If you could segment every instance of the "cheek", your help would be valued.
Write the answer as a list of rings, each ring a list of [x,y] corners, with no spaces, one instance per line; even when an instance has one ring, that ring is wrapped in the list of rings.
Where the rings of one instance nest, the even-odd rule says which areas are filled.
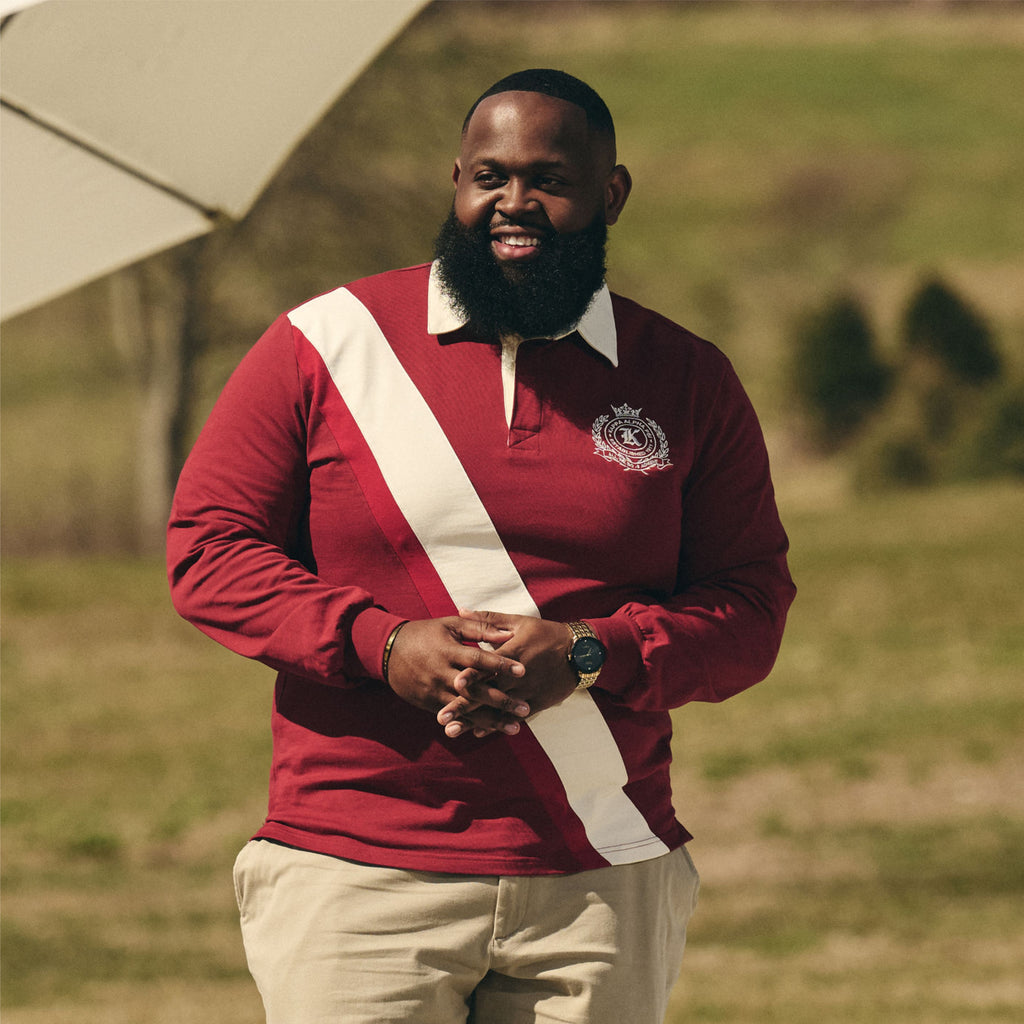
[[[590,218],[573,215],[561,216],[553,216],[549,215],[549,219],[556,232],[560,234],[575,234],[585,229],[591,222]]]
[[[490,217],[490,204],[484,196],[460,192],[457,188],[454,201],[454,209],[456,217],[464,226],[471,227],[477,226],[483,221]]]
[[[548,203],[546,210],[549,219],[553,227],[560,233],[577,233],[591,226],[598,217],[604,215],[604,207],[602,203],[588,202],[554,203]]]

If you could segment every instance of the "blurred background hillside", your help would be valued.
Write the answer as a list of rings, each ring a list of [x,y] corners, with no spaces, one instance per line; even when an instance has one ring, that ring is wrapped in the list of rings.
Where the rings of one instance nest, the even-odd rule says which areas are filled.
[[[765,424],[800,593],[773,679],[723,706],[690,706],[677,713],[676,789],[705,885],[670,1023],[1011,1024],[1024,1004],[1024,858],[1024,397],[1024,6],[1014,3],[436,2],[427,6],[321,121],[243,221],[147,262],[141,274],[108,277],[3,324],[2,371],[4,1001],[4,1024],[240,1024],[260,1019],[258,998],[245,971],[230,885],[230,861],[264,814],[271,672],[222,651],[172,614],[159,555],[164,496],[143,465],[152,442],[153,354],[124,298],[132,280],[157,297],[194,281],[185,348],[191,365],[170,437],[172,472],[239,357],[281,310],[350,279],[425,260],[451,198],[450,173],[464,111],[486,85],[517,67],[558,66],[592,83],[610,104],[635,190],[610,242],[610,283],[717,343],[735,363]],[[961,324],[973,352],[988,350],[998,371],[981,380],[956,372],[920,309],[923,297]],[[862,391],[835,396],[821,370],[857,353]]]
[[[735,362],[769,431],[781,486],[804,493],[836,483],[835,466],[809,460],[808,425],[794,413],[793,338],[801,317],[842,293],[863,303],[882,361],[900,362],[901,321],[912,294],[937,274],[990,323],[1008,377],[1020,376],[1024,362],[1024,265],[1020,211],[1024,208],[1024,124],[1021,9],[1001,4],[440,3],[429,6],[353,86],[297,151],[247,218],[153,263],[180,262],[199,277],[198,303],[186,332],[197,358],[175,458],[179,459],[233,365],[279,312],[318,292],[372,272],[429,259],[433,235],[450,202],[450,171],[462,115],[485,84],[514,67],[556,64],[595,84],[616,114],[622,153],[636,184],[627,214],[611,235],[610,276],[613,287],[656,308],[721,346]],[[119,280],[103,280],[3,325],[3,541],[6,552],[150,550],[160,544],[156,512],[140,525],[139,443],[147,444],[146,352],[119,307]]]

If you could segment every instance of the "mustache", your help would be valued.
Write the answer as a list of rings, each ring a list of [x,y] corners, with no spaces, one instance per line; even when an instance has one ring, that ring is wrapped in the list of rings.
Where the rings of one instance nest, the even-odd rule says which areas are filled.
[[[559,234],[549,225],[531,223],[524,220],[515,220],[507,218],[503,218],[493,221],[484,228],[470,230],[479,230],[481,234],[489,235],[498,230],[512,228],[544,237],[551,237]]]

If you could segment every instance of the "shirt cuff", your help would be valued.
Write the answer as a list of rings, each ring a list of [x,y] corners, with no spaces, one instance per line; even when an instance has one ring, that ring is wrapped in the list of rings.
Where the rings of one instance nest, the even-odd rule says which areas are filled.
[[[607,650],[605,663],[594,685],[612,694],[622,695],[635,686],[643,674],[642,635],[637,625],[628,616],[620,615],[615,617],[586,619]]]
[[[384,647],[389,636],[398,625],[407,620],[377,607],[370,607],[359,614],[352,622],[350,635],[351,648],[358,663],[358,674],[363,677],[382,681],[382,664]]]

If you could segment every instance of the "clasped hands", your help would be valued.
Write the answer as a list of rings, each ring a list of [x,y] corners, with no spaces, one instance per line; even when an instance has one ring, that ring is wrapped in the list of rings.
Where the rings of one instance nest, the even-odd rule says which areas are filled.
[[[447,736],[456,737],[471,730],[479,738],[498,731],[514,736],[524,718],[564,701],[575,689],[578,682],[567,658],[571,637],[564,623],[527,616],[460,609],[458,615],[435,619],[410,621],[402,627],[392,646],[388,667],[388,683],[397,695],[413,705],[435,713]]]

